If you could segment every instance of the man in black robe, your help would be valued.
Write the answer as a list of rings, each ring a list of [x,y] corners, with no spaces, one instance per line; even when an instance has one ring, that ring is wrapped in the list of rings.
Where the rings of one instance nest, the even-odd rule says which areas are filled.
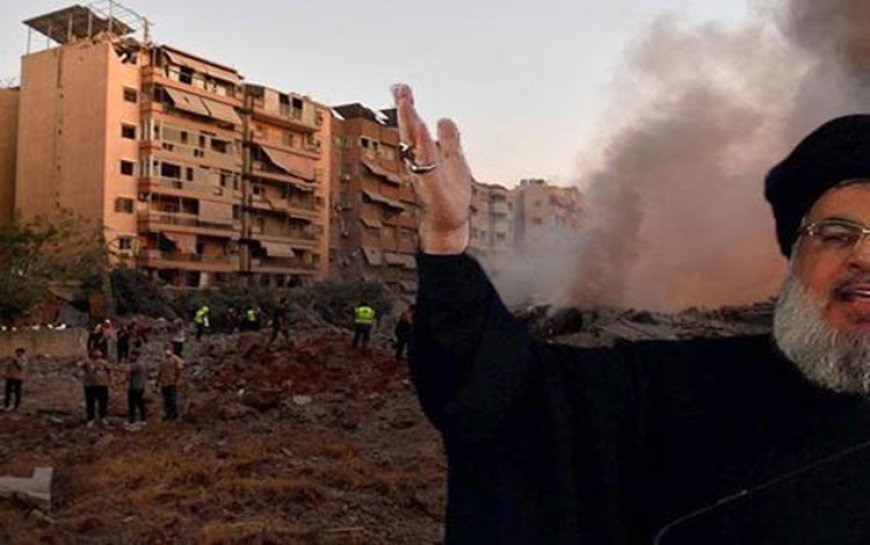
[[[471,177],[452,121],[439,121],[437,144],[415,111],[410,88],[394,88],[406,161],[424,209],[420,232],[418,312],[411,361],[412,376],[424,411],[442,435],[448,462],[447,544],[778,544],[870,544],[870,383],[870,245],[864,238],[870,224],[870,115],[834,119],[810,135],[767,176],[766,196],[773,208],[781,250],[790,260],[790,271],[777,305],[773,335],[686,341],[619,343],[612,348],[579,348],[535,341],[505,307],[477,262],[466,254]]]

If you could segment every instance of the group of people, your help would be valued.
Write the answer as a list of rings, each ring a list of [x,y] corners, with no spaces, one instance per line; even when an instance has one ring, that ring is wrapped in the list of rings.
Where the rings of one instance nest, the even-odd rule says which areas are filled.
[[[161,393],[165,420],[175,420],[179,418],[179,389],[182,383],[182,374],[185,361],[168,345],[156,366],[150,364],[139,349],[132,349],[126,362],[110,363],[99,349],[92,350],[87,358],[78,364],[84,389],[87,424],[104,423],[107,416],[113,374],[120,373],[127,388],[128,422],[130,426],[142,426],[147,420],[146,393],[150,377],[154,379],[155,389]]]

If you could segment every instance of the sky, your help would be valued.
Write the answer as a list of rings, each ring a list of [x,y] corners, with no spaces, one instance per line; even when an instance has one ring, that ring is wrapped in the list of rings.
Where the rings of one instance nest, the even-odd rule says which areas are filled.
[[[403,81],[414,87],[420,112],[432,125],[440,117],[453,117],[462,131],[466,153],[478,181],[512,186],[523,178],[546,178],[566,185],[582,178],[583,167],[578,160],[594,146],[593,135],[607,120],[606,112],[613,107],[612,83],[623,67],[626,51],[655,19],[667,14],[689,23],[739,24],[748,17],[748,8],[742,0],[540,0],[442,0],[429,2],[386,0],[127,0],[123,4],[153,21],[152,39],[237,68],[248,81],[304,94],[329,105],[358,101],[372,108],[391,107],[390,84]],[[19,75],[20,56],[27,50],[28,34],[22,20],[76,3],[57,0],[2,0],[0,8],[0,79]],[[33,38],[32,48],[46,47],[44,39]]]

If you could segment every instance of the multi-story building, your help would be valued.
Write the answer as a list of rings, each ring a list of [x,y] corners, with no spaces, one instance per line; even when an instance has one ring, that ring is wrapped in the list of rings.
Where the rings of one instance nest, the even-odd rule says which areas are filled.
[[[469,253],[477,257],[491,275],[497,276],[506,265],[514,250],[514,195],[507,187],[494,184],[485,184],[474,181],[472,187],[470,226]]]
[[[329,229],[328,206],[331,159],[327,150],[331,139],[330,109],[306,97],[259,86],[247,85],[245,111],[251,115],[246,137],[248,156],[245,163],[244,178],[250,182],[245,197],[247,203],[242,218],[245,236],[250,250],[245,267],[266,283],[271,279],[278,286],[300,284],[311,278],[327,276],[329,262]]]
[[[48,37],[54,46],[22,57],[15,206],[26,218],[65,208],[101,227],[116,259],[145,268],[171,284],[181,287],[210,287],[246,275],[258,283],[281,286],[299,284],[328,273],[328,199],[330,168],[328,109],[304,97],[247,84],[238,70],[169,46],[152,44],[147,35],[148,22],[111,2],[112,9],[127,16],[122,21],[79,5],[32,19],[24,24]],[[144,39],[133,37],[136,28],[145,29]]]
[[[336,115],[333,132],[335,147],[333,161],[334,170],[333,191],[333,239],[332,266],[334,274],[346,277],[376,278],[407,292],[416,291],[416,281],[414,253],[417,247],[417,204],[412,184],[398,153],[399,138],[395,110],[374,111],[359,104],[348,104],[333,108]]]
[[[527,254],[533,249],[546,250],[567,240],[573,240],[581,226],[582,214],[582,196],[578,188],[573,186],[567,187],[554,186],[541,179],[526,179],[514,188],[515,230],[516,248],[519,253]]]
[[[0,88],[0,222],[8,221],[13,217],[14,209],[15,171],[17,140],[17,128],[19,93],[17,88]]]
[[[124,89],[124,100],[133,101],[138,94],[139,123],[120,127],[120,139],[138,143],[138,154],[127,158],[138,182],[137,230],[139,235],[138,257],[140,266],[153,270],[166,281],[179,286],[203,287],[229,280],[231,274],[239,270],[239,245],[241,234],[238,209],[240,205],[243,121],[238,111],[243,107],[243,80],[237,71],[167,46],[153,46],[140,51],[139,85]],[[115,209],[125,210],[120,202]]]

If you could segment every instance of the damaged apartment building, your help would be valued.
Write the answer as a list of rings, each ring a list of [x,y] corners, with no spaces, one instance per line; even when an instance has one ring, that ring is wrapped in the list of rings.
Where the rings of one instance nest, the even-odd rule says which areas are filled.
[[[412,184],[398,153],[399,137],[395,110],[374,111],[360,104],[349,104],[335,107],[333,165],[337,180],[333,182],[332,266],[334,274],[348,278],[380,279],[389,285],[407,293],[416,291],[416,263],[414,257],[417,247],[417,224],[418,208]]]
[[[331,109],[303,96],[245,82],[238,70],[170,46],[151,43],[147,21],[113,1],[86,7],[75,6],[24,21],[30,32],[47,40],[45,49],[23,55],[18,101],[14,196],[15,209],[25,218],[48,215],[62,207],[102,227],[114,261],[147,269],[171,285],[192,288],[209,287],[246,278],[260,285],[295,286],[328,275],[330,152]],[[8,114],[6,100],[0,106]]]

